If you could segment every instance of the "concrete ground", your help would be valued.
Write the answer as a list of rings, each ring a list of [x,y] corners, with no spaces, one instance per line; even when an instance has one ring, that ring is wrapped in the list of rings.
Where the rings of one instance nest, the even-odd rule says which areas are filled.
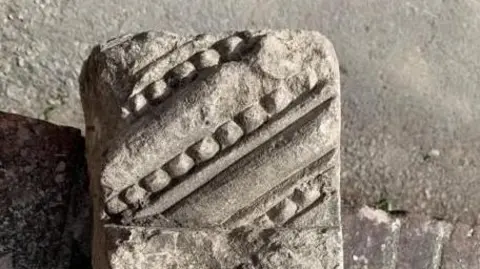
[[[0,0],[0,110],[22,114],[80,128],[83,124],[77,84],[77,79],[82,61],[94,44],[126,32],[136,32],[148,29],[164,30],[182,33],[217,32],[224,30],[251,28],[301,28],[318,30],[330,38],[335,45],[342,69],[343,127],[342,175],[344,200],[348,204],[371,204],[389,209],[423,213],[436,218],[473,224],[480,221],[480,142],[480,49],[480,2],[475,0],[354,1],[350,0],[222,0],[183,0],[147,1],[125,0],[112,1],[76,0]]]

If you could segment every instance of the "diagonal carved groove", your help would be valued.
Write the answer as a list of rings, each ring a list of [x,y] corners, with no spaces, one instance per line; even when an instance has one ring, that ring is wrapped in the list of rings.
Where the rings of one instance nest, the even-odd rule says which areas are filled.
[[[334,98],[317,107],[238,161],[233,165],[224,170],[213,179],[211,183],[204,186],[163,213],[168,217],[189,225],[204,226],[218,225],[231,214],[246,206],[261,195],[279,184],[297,169],[317,159],[328,152],[331,148],[337,145],[338,134],[324,133],[338,125],[337,121],[327,116],[331,112],[329,108],[338,105],[338,102],[333,102]],[[255,186],[255,188],[246,188],[242,186]],[[313,145],[318,145],[314,149]]]
[[[250,205],[238,211],[223,222],[221,226],[228,228],[232,228],[247,224],[260,215],[265,213],[270,208],[292,193],[296,186],[308,181],[320,174],[325,172],[330,169],[331,161],[336,152],[334,148],[321,157],[304,168],[300,169],[290,176],[284,181],[270,191],[261,196]]]
[[[149,95],[153,95],[147,92],[155,88],[157,82],[167,82],[166,88],[170,87],[177,88],[181,85],[187,84],[189,81],[198,76],[198,72],[227,62],[240,59],[238,56],[245,50],[247,41],[236,35],[233,35],[224,39],[219,39],[210,35],[206,35],[184,43],[180,45],[176,45],[164,54],[158,57],[133,74],[134,84],[129,97],[131,99],[145,91]],[[151,103],[158,103],[158,98],[148,98]],[[166,95],[160,98],[165,99]],[[177,62],[181,63],[174,65]]]
[[[206,135],[210,134],[215,128],[246,108],[258,102],[261,98],[277,89],[286,87],[297,99],[301,94],[311,91],[313,85],[327,83],[333,95],[337,93],[336,81],[325,75],[326,68],[328,64],[324,67],[318,63],[310,68],[303,68],[298,65],[298,71],[275,69],[273,65],[263,61],[249,63],[256,58],[252,55],[239,63],[224,65],[216,71],[214,75],[204,82],[191,84],[176,94],[176,98],[171,98],[160,111],[150,110],[150,117],[139,119],[141,128],[137,131],[133,131],[120,136],[114,150],[109,154],[112,158],[105,168],[105,175],[102,179],[102,185],[118,190],[134,183],[163,165],[171,158],[181,153],[185,147],[194,143]],[[266,46],[265,42],[270,42],[269,46],[281,45],[280,41],[267,36],[259,41],[259,46]],[[222,89],[226,82],[243,90],[237,92],[230,88]],[[282,108],[285,104],[280,102],[271,107],[274,111]],[[259,76],[262,68],[268,72],[268,76]],[[174,130],[181,130],[185,135],[179,136],[175,134]],[[273,96],[270,101],[279,102],[278,96]],[[141,168],[134,163],[142,163]],[[257,53],[262,55],[262,48]],[[285,96],[280,91],[279,96]],[[120,158],[126,155],[130,158]],[[232,94],[238,97],[231,98]],[[273,118],[280,116],[275,114]],[[173,105],[178,103],[182,106]],[[304,96],[310,98],[315,96]],[[221,102],[217,100],[226,100]]]
[[[252,126],[259,128],[262,124],[267,128],[280,118],[294,118],[298,116],[297,106],[304,107],[306,103],[311,102],[312,96],[314,104],[317,98],[326,99],[333,94],[331,85],[326,85],[324,81],[320,81],[315,85],[307,87],[313,87],[312,91],[307,91],[302,94],[294,101],[289,101],[289,105],[283,109],[277,108],[277,113],[272,113],[268,114],[269,121],[265,118],[256,116],[255,113],[244,113],[252,110],[253,106],[251,106],[239,114],[247,118],[240,120],[238,124],[232,120],[219,127],[215,132],[215,138],[207,136],[183,152],[178,155],[168,163],[163,168],[169,171],[171,177],[177,177],[171,185],[162,187],[164,190],[160,193],[149,194],[149,200],[153,200],[167,192],[186,179],[186,173],[193,174],[204,169],[204,166],[208,166],[211,162],[206,162],[201,164],[197,163],[198,167],[194,167],[193,159],[187,163],[183,163],[185,167],[180,169],[185,172],[179,173],[174,173],[170,166],[172,161],[176,163],[179,162],[174,160],[180,156],[197,155],[199,148],[195,149],[195,145],[199,143],[206,145],[208,148],[202,147],[204,150],[214,150],[210,153],[204,152],[215,160],[213,163],[217,163],[230,151],[234,151],[241,147],[251,139],[251,134],[253,137],[264,136],[264,139],[272,135],[272,131],[266,135],[257,132]],[[223,148],[227,148],[225,153],[215,154],[219,151],[215,147],[218,147],[217,143],[221,143]],[[280,88],[265,97],[278,94],[280,91],[285,92],[286,88]],[[264,113],[262,105],[257,104],[254,111],[260,111]],[[246,131],[254,132],[246,136],[246,140],[242,141],[241,137],[244,136]],[[255,123],[256,119],[261,119],[262,123]],[[211,141],[207,143],[202,143],[203,140]],[[288,122],[283,124],[288,126]],[[208,149],[209,144],[212,148]],[[241,142],[237,143],[239,138]],[[192,169],[193,173],[188,171]],[[155,173],[154,170],[150,175]],[[267,123],[263,123],[266,119]],[[307,103],[307,108],[310,107]],[[223,170],[224,167],[218,170]]]
[[[209,181],[227,167],[259,146],[267,141],[271,136],[284,130],[285,126],[290,126],[296,122],[306,114],[320,113],[328,108],[334,98],[324,93],[322,89],[330,87],[327,85],[323,88],[316,88],[306,96],[301,102],[285,112],[285,116],[280,116],[274,121],[264,128],[260,129],[246,140],[239,143],[231,150],[211,163],[195,173],[188,175],[179,185],[164,193],[157,200],[153,202],[151,206],[136,213],[136,217],[143,217],[161,213]]]
[[[299,185],[295,186],[295,189],[288,194],[283,196],[284,199],[279,201],[268,209],[264,214],[257,217],[252,221],[240,223],[236,225],[249,225],[250,223],[256,226],[264,228],[275,227],[289,227],[293,223],[303,227],[333,226],[335,226],[335,222],[325,222],[322,215],[326,213],[330,215],[330,211],[326,208],[331,207],[328,203],[329,200],[335,202],[335,206],[337,206],[335,195],[335,190],[331,188],[331,183],[335,184],[332,175],[337,170],[335,166],[331,166],[319,174],[317,172],[313,177]],[[309,215],[310,211],[314,211],[314,219],[310,216],[303,218],[304,215]],[[300,218],[299,222],[295,221]]]
[[[175,66],[172,62],[171,58],[176,59],[176,62],[182,62],[187,60],[195,46],[195,41],[189,41],[178,46],[174,46],[171,50],[160,56],[144,67],[140,70],[135,73],[133,78],[136,82],[131,92],[131,96],[141,91],[148,85],[158,80],[161,80],[164,75]],[[196,50],[199,50],[203,48],[208,46],[208,44],[204,44],[203,46],[199,46]]]

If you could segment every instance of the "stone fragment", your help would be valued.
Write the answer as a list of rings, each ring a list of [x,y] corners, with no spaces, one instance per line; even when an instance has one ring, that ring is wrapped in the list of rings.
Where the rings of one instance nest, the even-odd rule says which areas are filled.
[[[398,241],[401,225],[400,220],[396,220],[388,216],[386,212],[366,207],[359,211],[347,208],[343,208],[342,213],[342,222],[344,233],[344,267],[352,269],[370,269],[395,268]]]
[[[78,218],[83,224],[85,219],[78,215],[89,212],[88,206],[77,207],[76,204],[83,202],[86,195],[86,174],[84,174],[84,153],[83,149],[84,141],[79,130],[68,127],[59,126],[43,121],[12,114],[0,113],[0,249],[0,269],[11,269],[33,268],[42,269],[61,269],[70,268],[76,255],[81,252],[71,249],[76,240],[81,238],[86,226],[82,225],[76,226]],[[84,244],[89,245],[88,240]]]
[[[456,224],[451,234],[450,239],[444,246],[442,254],[442,269],[452,269],[475,268],[480,268],[480,226],[471,226],[459,223],[460,224]]]
[[[342,219],[344,242],[344,262],[345,268],[360,269],[376,269],[393,268],[398,269],[423,268],[427,269],[450,268],[462,268],[455,258],[461,258],[466,257],[475,252],[474,247],[468,245],[468,241],[460,240],[456,241],[451,233],[454,225],[441,221],[431,219],[420,215],[394,216],[382,210],[365,207],[359,209],[343,208],[342,213]],[[475,264],[475,259],[469,257],[464,264]],[[460,253],[454,247],[465,246]],[[463,253],[469,253],[462,257]],[[467,266],[466,268],[476,268]]]
[[[398,244],[397,263],[397,269],[422,268],[432,269],[441,268],[443,246],[450,236],[452,225],[440,221],[430,220],[424,217],[411,217],[404,221],[401,230]]]
[[[339,197],[340,90],[338,65],[332,45],[320,34],[308,31],[246,31],[216,35],[186,36],[155,32],[116,39],[96,48],[85,63],[80,80],[81,95],[87,124],[97,126],[86,136],[89,168],[92,179],[94,214],[93,264],[96,269],[142,268],[158,268],[159,264],[166,268],[342,268],[342,257]]]

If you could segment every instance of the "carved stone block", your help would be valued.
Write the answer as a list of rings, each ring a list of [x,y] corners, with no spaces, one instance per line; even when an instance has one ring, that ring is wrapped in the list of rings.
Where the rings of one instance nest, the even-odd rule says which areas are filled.
[[[340,90],[338,64],[333,47],[327,39],[314,31],[245,31],[212,35],[182,36],[161,32],[150,32],[119,37],[95,48],[84,66],[80,80],[82,100],[85,112],[88,162],[94,200],[94,268],[121,268],[342,268],[342,258],[339,197]]]

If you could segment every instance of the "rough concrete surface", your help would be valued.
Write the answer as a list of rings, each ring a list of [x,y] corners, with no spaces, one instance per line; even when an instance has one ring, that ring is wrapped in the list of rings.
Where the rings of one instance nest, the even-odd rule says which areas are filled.
[[[160,263],[166,268],[306,268],[343,268],[340,216],[340,70],[333,46],[323,35],[312,31],[290,31],[254,30],[216,34],[184,35],[153,31],[119,37],[97,46],[84,64],[80,78],[80,89],[86,122],[86,150],[94,206],[93,265],[95,269],[157,268]]]
[[[36,268],[40,269],[69,268],[70,265],[82,260],[82,256],[88,255],[90,236],[87,227],[89,211],[86,189],[83,149],[84,141],[79,130],[69,127],[62,127],[38,120],[0,112],[0,269],[9,269]]]
[[[0,38],[0,108],[81,128],[83,124],[76,80],[83,60],[93,45],[122,33],[143,31],[147,29],[164,30],[180,33],[218,32],[227,30],[251,28],[298,28],[318,30],[327,36],[335,45],[342,69],[343,103],[343,189],[348,203],[365,202],[372,204],[381,199],[389,200],[396,208],[425,212],[440,218],[458,219],[471,223],[476,222],[480,212],[479,162],[475,159],[480,153],[480,94],[478,90],[480,53],[480,2],[472,0],[352,1],[348,0],[298,1],[276,0],[261,1],[251,0],[238,1],[196,0],[139,1],[129,0],[112,1],[22,0],[2,0],[0,4],[0,22],[2,26]],[[430,158],[426,155],[434,149],[438,149],[439,157]]]

